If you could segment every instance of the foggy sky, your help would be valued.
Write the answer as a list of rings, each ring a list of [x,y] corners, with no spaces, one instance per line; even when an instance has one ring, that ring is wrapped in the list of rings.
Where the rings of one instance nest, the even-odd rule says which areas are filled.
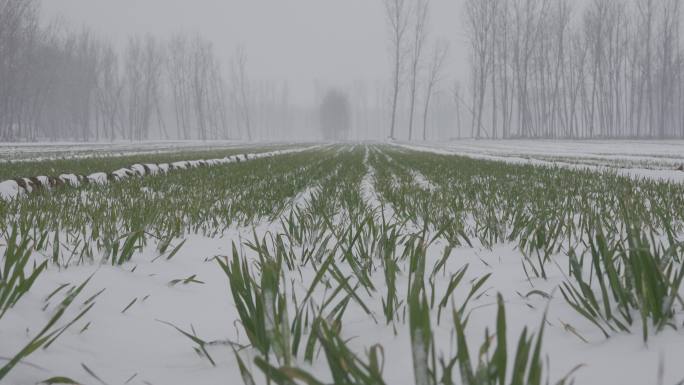
[[[149,33],[163,38],[177,32],[197,32],[214,42],[217,53],[227,67],[236,48],[242,44],[247,54],[250,74],[254,79],[287,80],[296,103],[305,104],[313,103],[314,81],[323,86],[345,87],[358,80],[372,82],[389,80],[390,74],[387,53],[387,33],[382,0],[49,0],[44,2],[44,20],[62,19],[65,25],[75,26],[87,25],[100,35],[111,39],[120,46],[133,34]],[[432,0],[431,37],[445,38],[451,42],[452,50],[446,72],[451,76],[466,72],[467,64],[460,0]]]

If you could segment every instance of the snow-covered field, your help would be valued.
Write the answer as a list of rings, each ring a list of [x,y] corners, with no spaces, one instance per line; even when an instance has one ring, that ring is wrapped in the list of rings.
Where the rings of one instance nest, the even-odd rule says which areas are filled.
[[[628,162],[627,170],[667,171],[684,157],[684,144],[621,143],[613,148],[606,143],[471,142],[436,146],[327,146],[202,169],[191,169],[103,186],[89,185],[0,204],[0,250],[8,260],[8,246],[29,237],[30,261],[24,268],[29,275],[33,262],[47,264],[31,289],[4,313],[0,287],[0,383],[24,385],[62,376],[84,384],[251,384],[266,384],[263,359],[272,366],[271,377],[304,384],[331,383],[368,384],[466,384],[465,368],[456,363],[447,383],[442,365],[463,357],[457,325],[463,322],[472,365],[496,371],[496,346],[503,340],[497,327],[497,293],[504,298],[508,384],[517,365],[514,357],[523,328],[537,337],[546,319],[541,350],[542,382],[554,384],[569,374],[576,384],[673,385],[684,378],[681,356],[684,352],[684,303],[665,288],[649,297],[632,287],[634,302],[624,308],[601,295],[591,250],[587,231],[594,235],[596,223],[584,220],[595,214],[605,219],[603,236],[618,268],[626,269],[620,251],[630,252],[621,222],[651,220],[653,240],[666,248],[641,255],[641,262],[655,260],[670,267],[671,279],[665,283],[681,295],[676,279],[681,269],[684,186],[577,171],[589,159],[593,171],[617,168],[613,161]],[[91,279],[53,328],[60,335],[48,348],[39,347],[3,376],[2,367],[44,328],[73,286]],[[564,296],[570,287],[582,287],[569,269],[574,256],[582,256],[583,275],[598,298],[598,327],[572,307]],[[645,341],[639,310],[651,309],[644,298],[658,298],[668,316],[659,331],[651,314]],[[35,216],[29,230],[12,239],[12,232],[30,212]],[[526,167],[547,162],[580,165],[569,170]],[[613,196],[641,204],[627,215]],[[615,330],[623,308],[633,318],[625,330]],[[478,350],[488,340],[492,345],[487,356],[479,357]],[[527,373],[520,384],[536,384],[526,365]],[[11,275],[2,263],[0,281]],[[238,279],[245,270],[252,277],[247,283]],[[613,318],[605,317],[606,303],[613,310]],[[468,155],[472,161],[448,154]],[[477,161],[502,160],[513,164]],[[622,269],[620,279],[630,279]]]
[[[684,168],[684,140],[624,140],[620,141],[586,140],[579,141],[571,140],[459,140],[446,143],[404,144],[404,146],[417,150],[425,150],[471,157],[477,159],[505,161],[509,163],[547,165],[554,165],[562,167],[583,168],[595,171],[611,170],[623,175],[681,182],[684,181],[684,171],[678,169]]]
[[[228,141],[214,140],[210,142],[196,141],[171,141],[119,142],[85,143],[56,142],[16,143],[8,142],[0,143],[0,162],[15,161],[32,161],[58,159],[85,159],[93,157],[125,156],[130,155],[157,154],[172,153],[182,151],[204,151],[248,146],[248,143],[237,141]]]
[[[26,177],[4,181],[0,180],[0,200],[10,200],[18,197],[22,197],[35,191],[42,189],[52,190],[57,184],[77,187],[85,183],[91,183],[99,185],[105,185],[112,181],[121,181],[133,177],[141,177],[153,175],[165,174],[173,170],[184,170],[205,167],[219,166],[233,163],[242,162],[304,151],[313,147],[311,147],[295,148],[255,153],[246,153],[238,155],[227,156],[222,158],[185,160],[168,163],[148,163],[136,164],[109,172],[103,170],[85,175],[78,175],[71,173],[65,173],[52,178],[44,175],[41,176]]]

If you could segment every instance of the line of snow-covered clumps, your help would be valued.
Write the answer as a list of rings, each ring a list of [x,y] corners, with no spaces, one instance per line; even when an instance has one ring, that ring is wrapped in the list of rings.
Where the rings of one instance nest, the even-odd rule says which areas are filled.
[[[20,178],[0,182],[0,199],[9,200],[43,189],[49,190],[64,186],[77,187],[84,184],[92,184],[105,185],[109,183],[123,180],[134,177],[165,174],[173,170],[183,170],[236,163],[304,151],[310,148],[299,148],[297,149],[280,150],[270,152],[243,154],[228,156],[224,158],[203,160],[183,161],[156,164],[152,163],[144,164],[135,164],[127,168],[122,168],[110,173],[98,172],[89,175],[63,174],[56,177],[52,176],[43,176]]]

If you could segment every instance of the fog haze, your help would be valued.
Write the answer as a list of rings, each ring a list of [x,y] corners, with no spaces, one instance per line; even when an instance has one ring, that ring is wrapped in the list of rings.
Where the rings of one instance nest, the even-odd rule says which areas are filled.
[[[131,35],[151,33],[162,38],[180,32],[199,33],[214,43],[216,51],[224,63],[229,63],[237,47],[243,45],[248,58],[250,74],[256,79],[287,80],[295,102],[305,105],[318,102],[314,97],[314,81],[325,87],[332,86],[344,88],[356,81],[364,81],[370,83],[388,80],[388,40],[383,3],[379,0],[120,0],[52,0],[44,2],[44,20],[62,19],[68,25],[85,25],[122,46]],[[461,0],[434,0],[432,5],[431,28],[432,36],[447,39],[451,42],[453,52],[446,72],[452,74],[466,68],[467,60],[458,48],[464,44]]]
[[[201,139],[224,139],[254,141],[303,140],[385,140],[434,141],[466,138],[684,138],[684,36],[681,29],[683,0],[192,0],[0,0],[0,131],[0,140],[8,141]],[[323,127],[343,128],[331,136]],[[338,121],[323,124],[325,116],[336,116]]]

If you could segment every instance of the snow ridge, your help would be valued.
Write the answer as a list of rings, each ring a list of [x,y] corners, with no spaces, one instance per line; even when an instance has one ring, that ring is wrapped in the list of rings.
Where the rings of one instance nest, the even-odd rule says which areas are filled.
[[[98,172],[88,175],[62,174],[57,177],[47,176],[42,176],[27,178],[20,178],[0,182],[0,199],[7,201],[20,197],[40,189],[51,189],[67,185],[74,187],[89,183],[102,185],[123,180],[134,177],[165,174],[173,170],[181,170],[230,164],[294,153],[298,153],[312,149],[318,146],[308,147],[259,153],[252,153],[229,156],[217,159],[183,161],[171,163],[151,164],[135,164],[127,168],[122,168],[110,173]]]

